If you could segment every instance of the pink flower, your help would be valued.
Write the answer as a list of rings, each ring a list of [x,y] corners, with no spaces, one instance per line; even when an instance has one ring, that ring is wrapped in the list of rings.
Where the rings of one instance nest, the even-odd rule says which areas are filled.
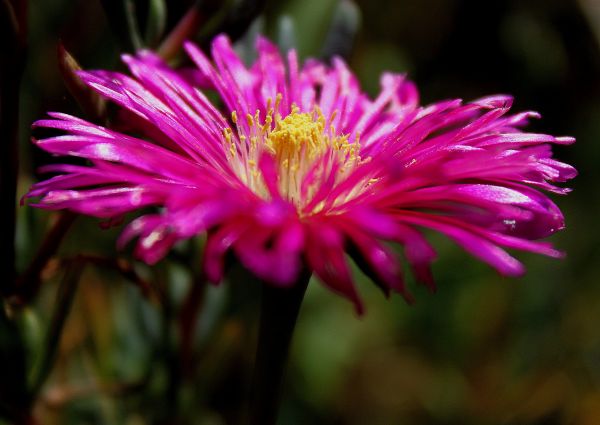
[[[191,42],[184,47],[197,67],[194,75],[171,69],[150,52],[122,56],[133,76],[107,71],[88,71],[78,74],[86,84],[123,109],[131,136],[61,113],[49,113],[51,119],[38,121],[33,126],[60,130],[66,134],[35,141],[38,147],[56,155],[86,158],[89,165],[51,165],[44,169],[59,175],[34,185],[26,197],[42,197],[35,206],[48,209],[65,209],[102,218],[112,218],[151,206],[155,209],[131,222],[121,235],[120,246],[137,237],[136,256],[151,264],[161,260],[176,242],[207,232],[203,269],[213,282],[222,280],[225,254],[231,250],[243,265],[261,279],[276,285],[293,285],[302,267],[308,267],[326,286],[352,300],[360,312],[362,308],[346,258],[348,252],[381,288],[409,295],[404,284],[401,264],[388,242],[400,243],[418,281],[433,286],[430,269],[435,253],[420,231],[427,228],[444,234],[473,255],[509,277],[523,274],[524,266],[505,251],[507,247],[557,257],[563,255],[546,242],[534,242],[564,228],[563,214],[540,189],[561,194],[569,191],[552,185],[575,177],[575,169],[552,158],[550,144],[572,144],[573,138],[523,132],[519,129],[538,114],[531,112],[507,115],[513,99],[508,96],[492,96],[465,104],[456,99],[419,107],[417,89],[402,75],[387,73],[381,77],[381,93],[373,100],[363,93],[355,77],[342,60],[334,59],[331,66],[312,60],[300,67],[294,50],[283,59],[274,45],[262,38],[258,42],[258,60],[248,69],[242,62],[223,35],[212,42],[212,61]],[[223,103],[222,113],[194,83],[217,92]]]

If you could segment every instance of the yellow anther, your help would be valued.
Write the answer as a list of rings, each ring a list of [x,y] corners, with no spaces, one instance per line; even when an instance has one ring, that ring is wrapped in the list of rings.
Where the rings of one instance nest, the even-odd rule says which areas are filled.
[[[236,135],[229,127],[223,130],[225,148],[237,172],[247,185],[262,196],[268,197],[269,193],[264,185],[258,165],[261,155],[266,154],[272,155],[278,169],[278,184],[281,194],[300,208],[308,203],[319,187],[317,181],[325,177],[336,163],[337,169],[336,178],[341,179],[359,164],[365,162],[360,157],[359,135],[339,134],[332,122],[340,115],[337,110],[325,116],[317,104],[310,112],[303,112],[298,104],[292,103],[287,111],[287,103],[282,110],[283,95],[279,94],[266,100],[266,109],[256,110],[254,114],[246,113],[247,128],[237,127]],[[323,164],[319,166],[312,178],[315,182],[306,186],[305,177],[312,172],[319,158],[323,158]],[[232,111],[231,116],[232,122],[237,125],[239,117],[237,111]],[[363,180],[363,189],[376,181]],[[317,212],[321,206],[311,211]],[[287,113],[283,118],[281,111]]]
[[[232,135],[232,130],[228,127],[227,127],[223,130],[223,134],[228,143],[231,143]]]
[[[269,109],[266,116],[264,125],[262,127],[263,132],[267,132],[271,129],[271,125],[273,120],[273,110],[271,109]]]
[[[338,112],[337,108],[336,110],[334,110],[330,117],[330,123],[334,123],[333,122],[337,116]],[[332,126],[334,125],[332,124],[331,124]]]
[[[315,105],[314,108],[314,110],[319,118],[324,117],[321,107],[319,105]],[[295,106],[295,103],[294,104]]]
[[[321,123],[314,120],[312,114],[293,112],[282,120],[276,119],[274,129],[268,134],[266,144],[274,150],[279,157],[298,156],[301,152],[310,158],[323,151],[329,144],[329,137],[323,133],[323,127]],[[296,160],[302,160],[299,156]]]

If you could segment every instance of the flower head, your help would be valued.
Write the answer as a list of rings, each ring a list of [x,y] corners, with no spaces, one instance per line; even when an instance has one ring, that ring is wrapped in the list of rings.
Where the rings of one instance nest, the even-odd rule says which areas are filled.
[[[525,268],[504,249],[511,248],[560,257],[548,242],[535,242],[565,227],[560,209],[538,189],[564,194],[568,191],[552,184],[575,177],[575,169],[552,158],[550,144],[572,144],[572,138],[521,132],[528,119],[539,116],[532,112],[509,115],[512,97],[493,96],[465,104],[457,99],[420,107],[416,87],[402,75],[387,73],[381,77],[381,93],[370,100],[342,59],[334,59],[331,66],[312,60],[300,67],[294,50],[284,60],[270,41],[258,39],[258,59],[249,69],[242,63],[225,36],[219,36],[212,44],[212,61],[191,42],[184,47],[197,67],[193,73],[173,70],[150,52],[122,56],[132,75],[103,71],[80,72],[83,82],[120,107],[127,130],[108,129],[62,113],[49,113],[51,119],[38,121],[33,126],[61,130],[66,134],[35,141],[36,145],[53,154],[86,158],[88,165],[51,165],[45,170],[59,175],[33,185],[27,197],[42,197],[35,206],[48,209],[67,209],[102,218],[114,218],[145,207],[158,207],[131,222],[121,235],[121,245],[137,237],[136,255],[150,264],[162,259],[175,243],[205,232],[204,270],[213,282],[222,280],[225,254],[232,251],[248,270],[274,285],[293,285],[302,267],[309,267],[325,285],[352,300],[360,312],[362,306],[345,256],[349,253],[381,288],[399,292],[409,298],[399,260],[387,243],[399,243],[418,280],[432,286],[430,267],[436,253],[420,232],[428,228],[443,234],[505,275],[521,275]],[[206,98],[203,89],[216,91],[224,105],[219,109]]]

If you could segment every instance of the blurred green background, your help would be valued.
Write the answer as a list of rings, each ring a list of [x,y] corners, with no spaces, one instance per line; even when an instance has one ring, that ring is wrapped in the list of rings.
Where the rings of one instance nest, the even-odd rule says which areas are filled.
[[[494,2],[475,0],[359,0],[356,8],[336,0],[267,1],[259,20],[250,26],[250,34],[260,30],[285,45],[296,45],[302,57],[344,54],[368,93],[376,94],[381,71],[407,72],[420,88],[423,104],[454,96],[469,100],[496,92],[516,95],[515,110],[537,110],[544,118],[531,124],[530,130],[578,138],[574,147],[556,149],[557,157],[578,167],[580,175],[572,184],[574,192],[556,200],[567,218],[567,229],[551,239],[569,255],[563,262],[519,253],[529,272],[521,279],[504,279],[442,238],[430,235],[440,253],[433,269],[439,290],[433,295],[410,282],[418,302],[409,307],[397,296],[388,300],[358,272],[360,291],[366,299],[367,315],[357,319],[351,304],[312,281],[298,321],[279,424],[370,425],[600,424],[600,225],[600,201],[597,185],[600,180],[600,7],[595,0],[510,0]],[[54,312],[65,260],[83,254],[89,261],[79,282],[50,373],[33,406],[40,424],[235,424],[253,356],[259,285],[235,279],[219,287],[206,287],[197,280],[201,240],[185,244],[154,269],[133,261],[130,252],[117,253],[114,246],[120,227],[100,231],[97,220],[78,217],[56,256],[43,271],[43,287],[33,303],[19,311],[18,327],[23,338],[25,368],[37,366],[46,328]],[[31,0],[28,61],[22,88],[20,197],[37,178],[35,168],[52,160],[29,145],[30,123],[49,110],[82,114],[64,86],[57,66],[56,47],[59,38],[85,68],[120,69],[118,53],[127,48],[114,36],[100,3],[88,0]],[[26,267],[56,216],[25,206],[19,209],[18,246],[19,271]],[[168,1],[167,30],[179,22],[191,2]],[[201,42],[221,27],[240,37],[244,25],[219,26],[217,20],[199,36]],[[187,348],[182,349],[182,317],[192,324]],[[138,277],[138,287],[127,282],[134,270]],[[8,339],[12,328],[4,327],[2,338]],[[153,289],[139,289],[149,279]]]

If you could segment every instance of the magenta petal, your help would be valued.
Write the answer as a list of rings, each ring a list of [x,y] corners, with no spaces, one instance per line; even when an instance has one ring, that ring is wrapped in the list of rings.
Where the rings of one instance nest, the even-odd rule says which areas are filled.
[[[346,234],[352,241],[357,248],[362,258],[368,265],[370,270],[389,288],[396,292],[401,293],[408,302],[412,302],[413,298],[406,288],[403,277],[401,265],[395,255],[373,238],[351,228],[345,226],[344,230]]]
[[[257,226],[247,231],[236,241],[234,248],[237,256],[244,266],[260,278],[270,283],[285,286],[294,284],[303,265],[299,253],[300,245],[288,245],[284,244],[289,236],[283,229]]]
[[[208,234],[204,250],[203,263],[203,268],[208,280],[216,284],[220,283],[224,276],[224,268],[225,256],[240,236],[246,229],[246,227],[236,222],[232,222],[227,224]]]
[[[285,66],[282,58],[276,46],[262,36],[257,39],[258,62],[260,69],[260,77],[261,81],[260,90],[264,104],[270,99],[275,100],[278,94],[282,96],[282,113],[287,113],[289,110],[289,104]]]
[[[308,238],[306,251],[307,261],[309,266],[327,287],[352,301],[359,316],[364,313],[364,306],[356,291],[352,277],[348,266],[344,257],[344,242],[341,234],[331,227],[323,223],[312,223],[308,228]]]
[[[265,185],[268,189],[269,193],[273,198],[277,200],[281,199],[281,194],[279,193],[278,182],[278,177],[277,168],[274,160],[272,156],[265,154],[263,154],[260,159],[259,166]]]
[[[409,224],[424,226],[443,233],[472,255],[491,265],[503,275],[512,276],[521,276],[525,271],[524,266],[518,261],[501,248],[485,239],[461,228],[448,225],[438,221],[434,218],[424,218],[413,216],[398,217],[403,221]]]
[[[172,246],[177,242],[177,238],[171,231],[164,217],[153,215],[154,216],[147,215],[139,218],[129,224],[119,239],[119,245],[123,246],[134,237],[139,237],[134,252],[136,256],[149,264],[154,264],[163,258]]]
[[[404,245],[404,251],[406,258],[412,269],[417,281],[427,286],[432,292],[436,289],[431,270],[431,264],[435,259],[437,254],[431,245],[427,241],[421,233],[409,226],[399,225],[397,233],[394,239]]]

